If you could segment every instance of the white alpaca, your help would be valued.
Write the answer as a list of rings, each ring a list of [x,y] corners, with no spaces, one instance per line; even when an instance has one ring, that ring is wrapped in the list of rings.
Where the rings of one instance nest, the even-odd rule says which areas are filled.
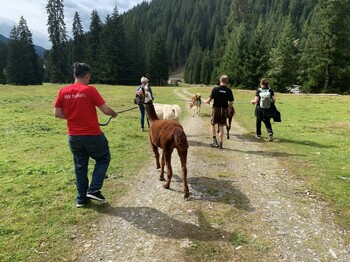
[[[154,107],[157,115],[159,119],[167,119],[174,120],[178,122],[180,122],[179,121],[181,114],[181,107],[175,104],[172,105],[168,104],[162,104],[154,103]]]

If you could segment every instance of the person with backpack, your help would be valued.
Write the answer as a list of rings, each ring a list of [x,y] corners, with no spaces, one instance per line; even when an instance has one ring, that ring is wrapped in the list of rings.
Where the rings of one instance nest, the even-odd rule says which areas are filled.
[[[271,143],[273,140],[273,133],[272,126],[270,121],[271,115],[271,107],[276,101],[275,95],[273,90],[269,87],[267,78],[262,78],[260,82],[260,87],[256,91],[255,98],[250,101],[254,105],[256,105],[255,111],[256,121],[256,138],[261,140],[262,136],[261,130],[262,122],[264,123],[268,134],[269,140]]]
[[[137,87],[134,102],[136,104],[138,104],[140,112],[140,117],[141,131],[143,132],[145,131],[144,127],[144,123],[145,115],[146,115],[147,124],[149,129],[149,121],[147,115],[145,111],[144,105],[140,103],[139,98],[140,94],[142,93],[145,97],[145,103],[149,102],[154,100],[153,93],[151,88],[146,77],[142,77],[141,80],[141,84]]]

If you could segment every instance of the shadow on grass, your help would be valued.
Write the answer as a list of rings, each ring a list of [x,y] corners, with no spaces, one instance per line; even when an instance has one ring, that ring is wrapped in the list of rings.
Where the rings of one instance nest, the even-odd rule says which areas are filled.
[[[282,139],[275,140],[280,143],[285,143],[296,144],[308,146],[312,147],[323,148],[333,148],[336,146],[326,145],[325,145],[318,143],[310,141],[297,140],[293,140],[281,138]]]
[[[189,239],[201,241],[222,241],[229,238],[233,233],[211,227],[204,214],[200,212],[195,215],[199,218],[199,224],[195,224],[190,222],[188,223],[178,220],[154,208],[145,206],[141,207],[114,207],[107,203],[103,204],[105,205],[95,206],[96,211],[113,216],[120,217],[136,227],[147,232],[147,233],[161,237],[179,239]],[[182,214],[181,216],[182,220],[186,220]]]

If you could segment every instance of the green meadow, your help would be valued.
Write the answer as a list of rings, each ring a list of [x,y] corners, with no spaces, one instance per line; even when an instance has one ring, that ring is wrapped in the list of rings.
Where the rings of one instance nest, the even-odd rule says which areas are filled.
[[[87,238],[93,224],[98,224],[98,220],[105,205],[94,205],[90,208],[76,209],[75,204],[75,183],[72,157],[68,147],[66,132],[66,122],[53,117],[53,105],[57,94],[62,85],[45,84],[41,86],[0,86],[0,175],[2,186],[0,193],[0,261],[71,261],[75,254],[71,247],[76,235],[83,232]],[[284,179],[302,179],[305,183],[305,188],[295,188],[296,193],[308,192],[319,200],[326,201],[335,214],[335,221],[342,227],[350,229],[350,165],[348,159],[350,152],[348,133],[350,125],[350,96],[322,96],[277,94],[278,108],[282,115],[282,123],[274,123],[275,143],[261,142],[271,159],[277,159],[290,171]],[[116,201],[128,188],[130,180],[137,179],[138,172],[151,154],[147,132],[140,132],[138,108],[121,114],[102,128],[109,141],[112,159],[102,193],[112,201]],[[236,114],[233,121],[237,121],[248,130],[246,135],[248,142],[254,142],[255,126],[254,108],[248,101],[254,97],[254,92],[234,90]],[[119,111],[134,107],[133,100],[135,87],[95,85],[109,105]],[[188,102],[179,100],[175,95],[173,87],[153,87],[156,102],[165,103],[175,103],[187,108]],[[194,93],[200,92],[205,99],[209,94],[212,87],[183,87]],[[100,123],[107,122],[109,116],[99,115]]]

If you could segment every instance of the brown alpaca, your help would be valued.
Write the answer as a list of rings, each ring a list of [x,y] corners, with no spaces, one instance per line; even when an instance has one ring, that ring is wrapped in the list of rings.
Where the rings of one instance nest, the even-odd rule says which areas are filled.
[[[230,138],[229,132],[231,128],[232,119],[235,113],[235,111],[233,105],[229,105],[227,109],[227,121],[226,125],[227,135],[227,139],[231,139]],[[217,132],[218,134],[219,132],[219,127]]]
[[[197,94],[193,96],[190,103],[190,110],[193,106],[194,107],[193,116],[194,118],[195,114],[196,114],[200,115],[201,103],[202,103],[201,96],[200,94]]]
[[[234,112],[234,107],[231,105],[229,105],[227,109],[227,127],[226,125],[227,133],[227,139],[230,139],[229,130],[230,132],[232,119],[233,118],[235,111]]]
[[[172,177],[173,171],[172,173],[171,158],[172,152],[176,147],[181,163],[182,174],[184,186],[184,198],[189,198],[189,190],[187,180],[187,168],[186,166],[187,162],[188,144],[187,137],[181,125],[173,120],[160,120],[157,116],[155,109],[152,102],[150,103],[144,104],[150,123],[149,137],[153,152],[154,152],[156,160],[156,165],[157,169],[161,168],[160,173],[160,180],[163,181],[165,180],[164,175],[164,167],[166,164],[167,172],[167,180],[163,187],[169,190]],[[162,154],[161,163],[159,160],[160,155],[158,151],[158,147],[162,149]]]

